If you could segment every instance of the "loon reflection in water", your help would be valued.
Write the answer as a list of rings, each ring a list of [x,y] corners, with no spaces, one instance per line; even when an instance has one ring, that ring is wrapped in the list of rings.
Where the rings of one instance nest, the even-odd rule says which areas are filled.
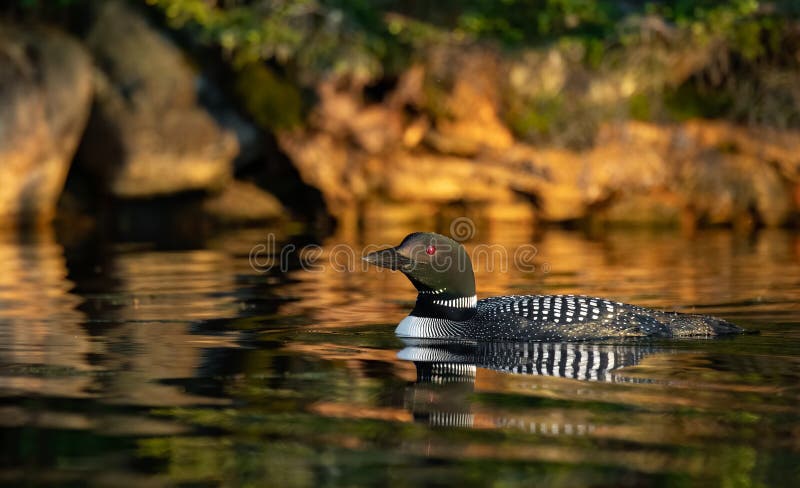
[[[717,336],[745,332],[737,326],[715,317],[660,311],[589,296],[563,295],[520,295],[495,297],[477,300],[474,275],[470,258],[461,244],[447,237],[433,233],[414,233],[407,236],[399,246],[371,253],[364,257],[367,262],[404,273],[418,291],[416,303],[410,315],[400,322],[395,332],[400,337],[455,340],[500,341],[570,341],[625,337],[664,337]]]
[[[628,377],[620,372],[621,368],[637,365],[645,356],[666,351],[650,343],[631,342],[612,344],[525,342],[501,342],[487,343],[445,342],[415,339],[402,339],[406,347],[398,352],[398,358],[414,362],[418,378],[406,393],[406,408],[412,412],[415,420],[437,426],[460,427],[474,427],[477,422],[488,423],[496,427],[513,427],[548,435],[564,434],[579,435],[591,433],[595,426],[588,422],[567,422],[555,419],[508,415],[476,420],[469,397],[474,393],[476,378],[479,368],[521,375],[560,377],[582,381],[624,383],[649,383],[650,380]]]
[[[414,362],[417,369],[417,380],[423,382],[453,382],[474,380],[477,368],[528,375],[558,377],[581,380],[607,382],[633,382],[637,381],[614,372],[620,368],[637,365],[644,357],[662,350],[650,344],[621,343],[617,344],[606,344],[543,342],[448,343],[413,339],[404,339],[406,347],[398,353],[398,358]]]

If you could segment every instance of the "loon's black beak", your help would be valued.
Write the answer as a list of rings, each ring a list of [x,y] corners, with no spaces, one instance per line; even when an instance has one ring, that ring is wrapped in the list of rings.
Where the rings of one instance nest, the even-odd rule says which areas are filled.
[[[362,258],[368,263],[393,270],[397,270],[408,266],[412,261],[398,252],[396,248],[388,248],[370,253]]]

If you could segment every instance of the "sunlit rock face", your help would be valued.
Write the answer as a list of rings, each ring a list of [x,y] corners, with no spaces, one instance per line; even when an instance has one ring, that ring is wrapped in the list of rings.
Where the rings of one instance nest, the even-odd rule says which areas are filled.
[[[195,75],[183,53],[149,24],[137,11],[120,2],[103,2],[97,9],[96,17],[85,42],[95,58],[97,93],[93,110],[80,152],[80,161],[106,185],[109,193],[121,197],[146,197],[192,190],[212,190],[220,188],[231,178],[232,162],[238,151],[238,144],[233,134],[223,130],[197,102]]]
[[[281,204],[274,196],[262,190],[252,183],[234,180],[230,182],[222,192],[209,198],[204,201],[204,211],[217,221],[222,223],[255,222],[285,217],[286,213]]]
[[[426,65],[426,75],[422,85],[423,97],[419,107],[430,111],[434,116],[432,126],[422,141],[440,153],[474,157],[487,150],[506,150],[514,144],[513,135],[501,119],[500,112],[506,67],[501,56],[489,49],[478,49],[464,50],[438,46],[431,52]]]
[[[77,42],[66,35],[49,29],[28,27],[22,28],[0,23],[0,227],[23,223],[35,223],[50,220],[89,112],[91,92],[91,66],[89,56]]]
[[[318,101],[302,129],[278,131],[279,143],[306,182],[320,189],[330,212],[341,221],[363,211],[357,209],[360,204],[422,203],[440,206],[455,202],[482,205],[506,205],[513,210],[509,215],[526,220],[532,219],[532,208],[526,203],[526,212],[519,213],[519,204],[525,201],[508,182],[520,178],[528,182],[528,178],[502,162],[488,164],[496,154],[512,147],[516,141],[500,118],[500,59],[490,51],[472,52],[460,55],[457,63],[451,59],[456,50],[442,48],[431,54],[432,64],[417,64],[411,67],[377,101],[365,96],[361,87],[322,82],[316,86]]]
[[[591,72],[581,65],[582,55],[569,49],[533,50],[517,56],[494,52],[486,47],[437,47],[425,59],[404,71],[378,95],[359,85],[324,81],[315,86],[318,99],[302,129],[278,131],[278,141],[306,182],[320,189],[330,212],[341,221],[357,217],[370,221],[384,215],[409,221],[454,205],[473,215],[523,222],[537,220],[560,222],[589,218],[611,223],[680,225],[761,224],[776,226],[789,222],[798,209],[798,139],[794,131],[738,126],[728,122],[699,120],[668,124],[633,120],[628,116],[602,118],[611,106],[627,106],[630,98],[651,86],[642,73],[625,71]],[[549,123],[550,141],[526,136],[525,126]],[[568,104],[532,113],[531,103],[551,98]],[[704,61],[696,56],[689,65],[668,72],[678,80]],[[596,107],[598,114],[569,111],[574,104]],[[523,112],[540,119],[520,121]],[[560,126],[570,113],[573,117],[565,127]]]

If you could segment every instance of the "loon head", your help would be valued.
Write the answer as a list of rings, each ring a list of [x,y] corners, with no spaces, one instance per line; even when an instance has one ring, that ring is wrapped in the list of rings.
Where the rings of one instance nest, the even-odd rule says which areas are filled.
[[[408,278],[418,291],[416,306],[410,316],[435,318],[459,321],[467,320],[474,315],[476,308],[475,280],[471,262],[467,253],[461,244],[445,236],[434,233],[411,233],[398,246],[373,252],[364,257],[367,262],[386,268],[400,271]]]
[[[475,293],[475,281],[471,262],[467,253],[463,246],[454,240],[440,234],[416,232],[406,236],[398,246],[370,253],[364,258],[367,262],[382,267],[400,271],[406,275],[420,294],[435,295],[444,298],[473,297]]]

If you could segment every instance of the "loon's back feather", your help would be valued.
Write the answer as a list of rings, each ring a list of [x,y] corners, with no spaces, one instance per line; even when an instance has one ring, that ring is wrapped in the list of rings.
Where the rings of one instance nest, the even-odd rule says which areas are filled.
[[[589,296],[565,295],[514,295],[488,298],[478,301],[475,316],[469,320],[468,332],[471,338],[478,340],[535,340],[540,341],[597,339],[615,337],[669,337],[712,336],[741,333],[742,329],[715,317],[660,311]]]

